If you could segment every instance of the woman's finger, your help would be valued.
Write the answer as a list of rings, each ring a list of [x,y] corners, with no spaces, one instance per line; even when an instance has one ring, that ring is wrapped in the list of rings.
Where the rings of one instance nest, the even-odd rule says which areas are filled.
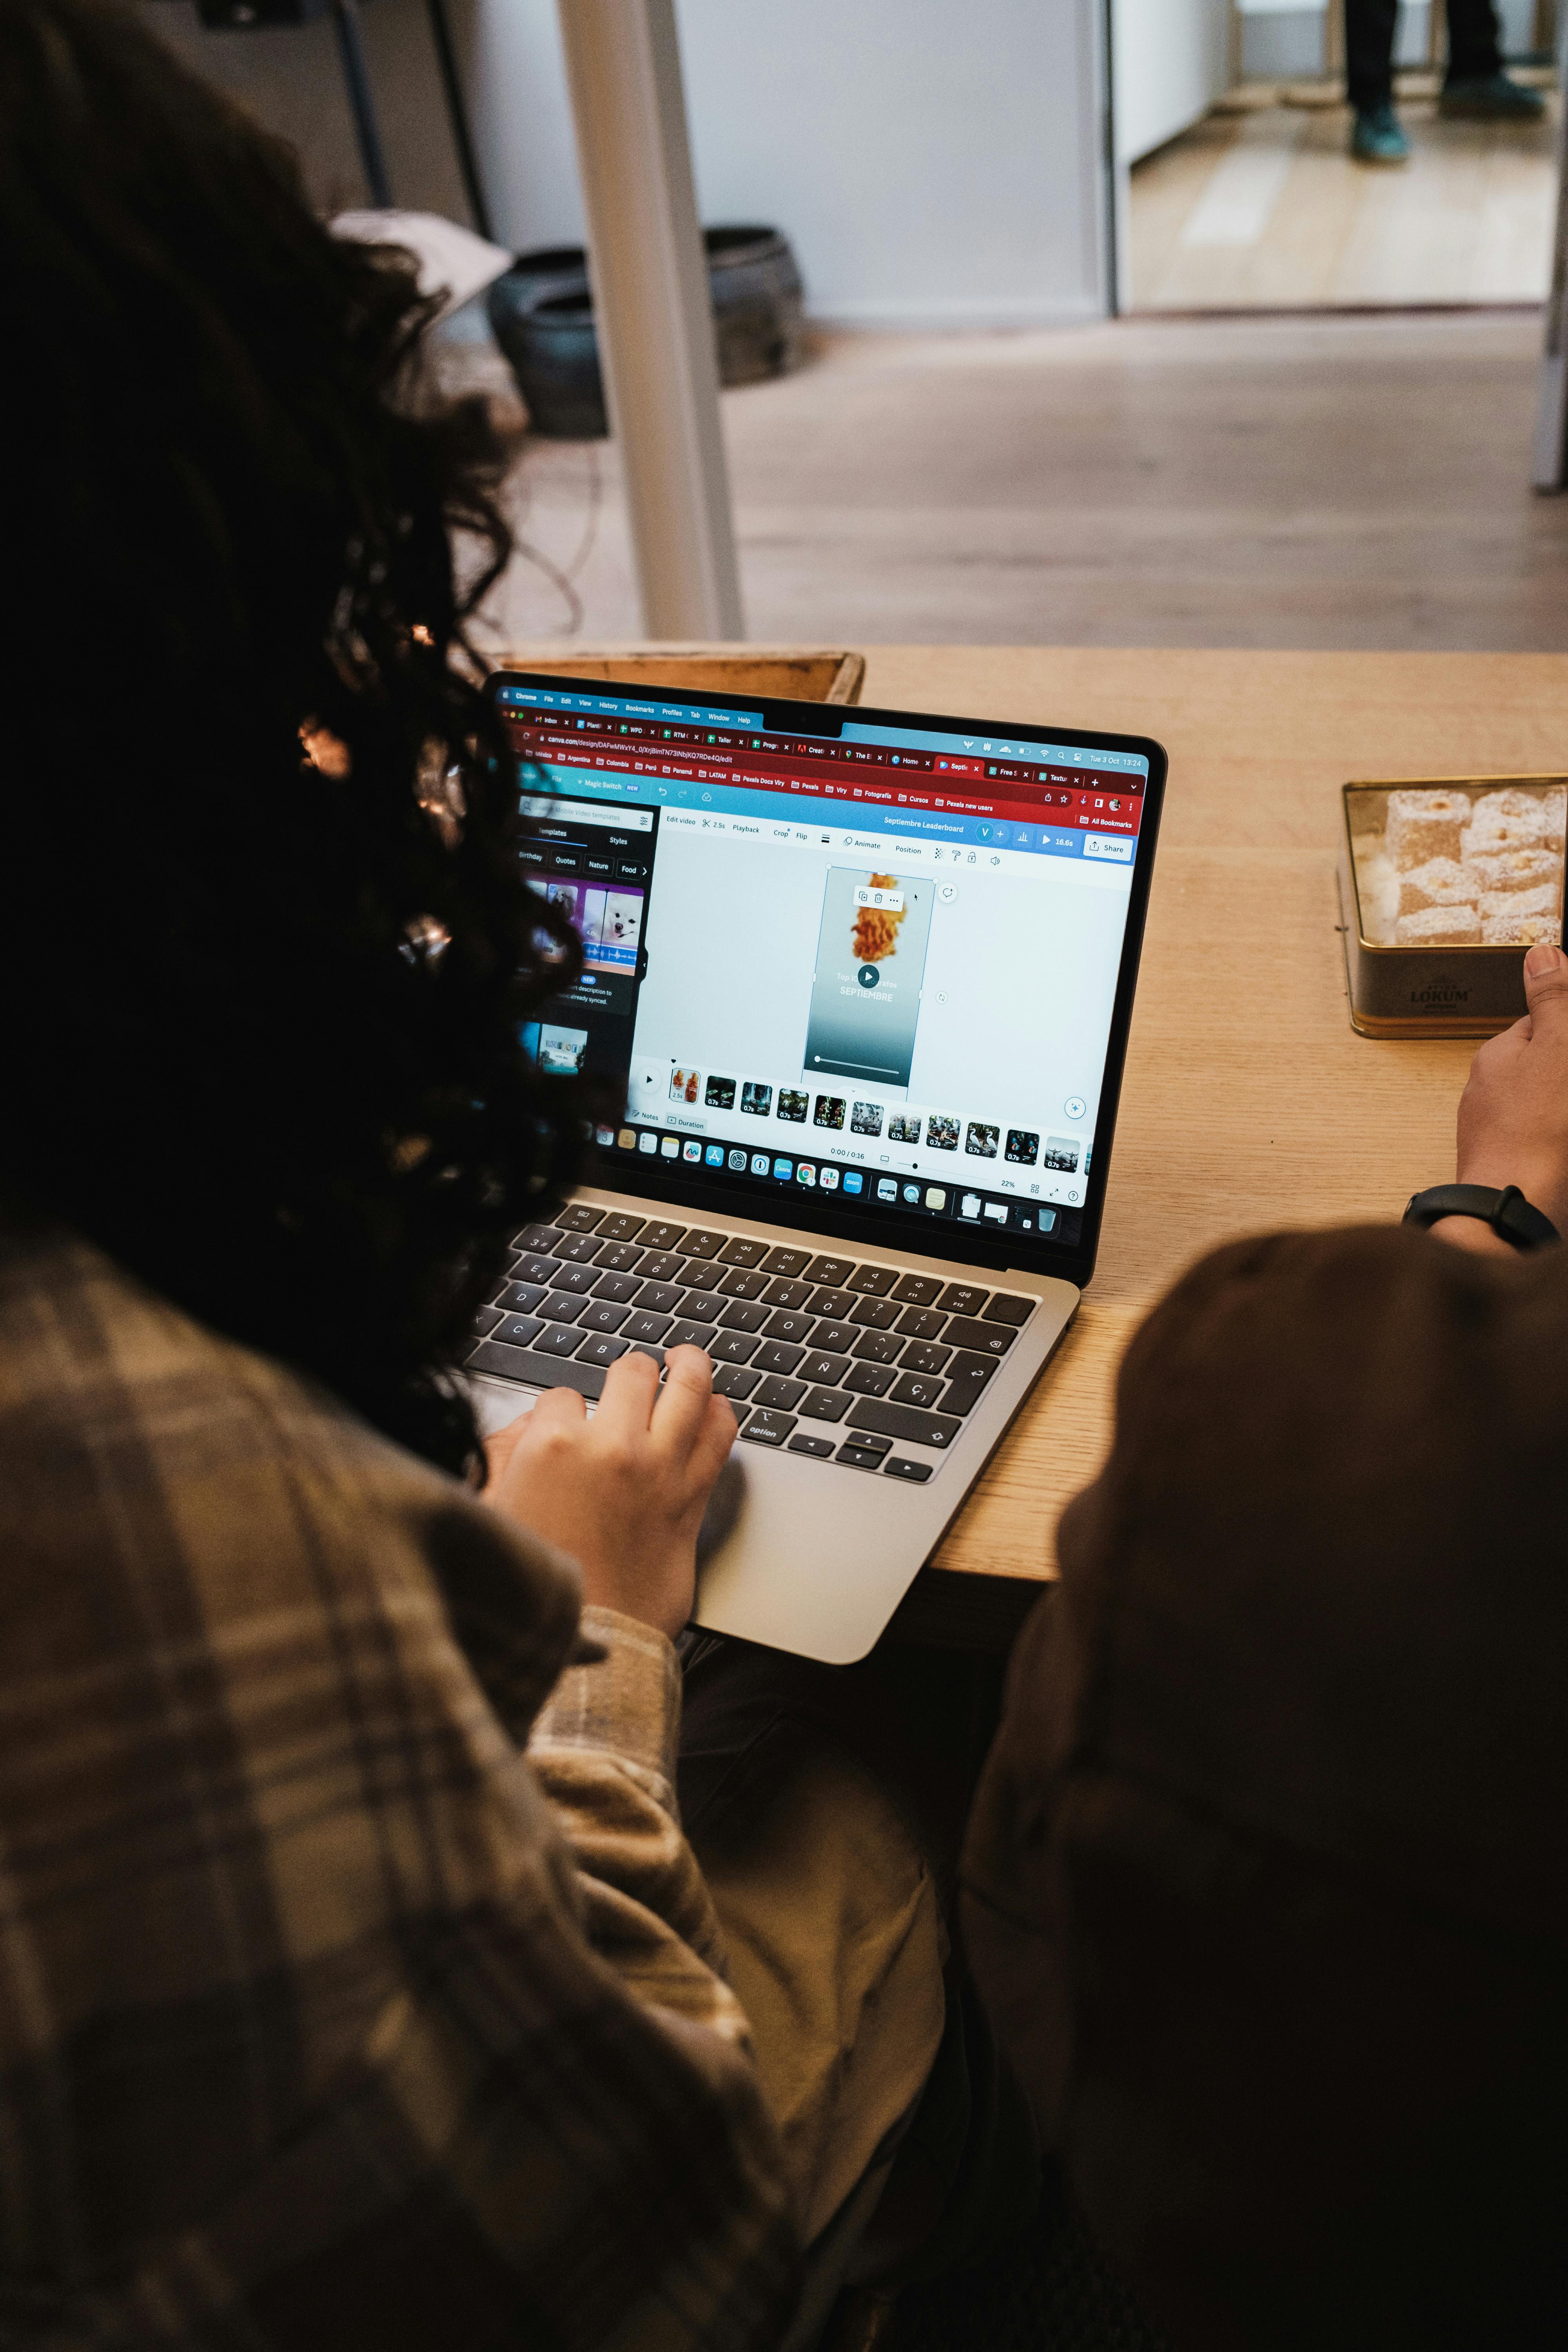
[[[658,1366],[652,1358],[630,1351],[609,1367],[595,1418],[595,1427],[606,1437],[647,1438],[658,1389]]]
[[[584,1421],[586,1409],[583,1397],[574,1390],[562,1388],[546,1391],[540,1398],[528,1417],[528,1427],[519,1433],[519,1443],[523,1445],[546,1436],[553,1430],[579,1425]]]
[[[668,1460],[684,1463],[697,1440],[712,1402],[712,1363],[704,1350],[694,1346],[679,1346],[666,1356],[666,1377],[652,1414],[651,1428],[655,1443]]]

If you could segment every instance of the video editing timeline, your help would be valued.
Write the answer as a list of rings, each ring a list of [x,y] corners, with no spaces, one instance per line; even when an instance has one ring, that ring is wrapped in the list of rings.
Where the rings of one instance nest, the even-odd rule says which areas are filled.
[[[790,1184],[921,1222],[953,1218],[1075,1243],[1079,1233],[1147,764],[1131,754],[874,726],[846,714],[835,737],[770,735],[762,716],[502,684],[497,697],[522,761],[523,802],[537,836],[523,852],[537,878],[583,933],[586,970],[531,1041],[546,1068],[594,1067],[622,1077],[629,1097],[624,1124],[599,1131],[601,1146],[748,1190]]]

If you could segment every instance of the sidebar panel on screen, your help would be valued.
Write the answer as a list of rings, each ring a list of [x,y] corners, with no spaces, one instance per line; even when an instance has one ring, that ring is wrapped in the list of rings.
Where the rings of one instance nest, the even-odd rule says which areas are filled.
[[[523,792],[521,805],[533,831],[519,854],[532,886],[564,915],[584,943],[584,969],[576,982],[558,994],[523,1031],[523,1042],[544,1073],[565,1076],[584,1073],[622,1083],[629,1055],[645,961],[644,936],[658,830],[658,811],[612,810],[562,795]]]

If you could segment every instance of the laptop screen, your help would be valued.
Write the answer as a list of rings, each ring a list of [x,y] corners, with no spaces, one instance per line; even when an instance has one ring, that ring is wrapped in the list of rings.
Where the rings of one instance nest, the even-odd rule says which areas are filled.
[[[695,1181],[742,1214],[777,1218],[787,1189],[792,1216],[830,1226],[827,1210],[874,1216],[891,1243],[932,1255],[961,1255],[984,1234],[1016,1261],[1046,1266],[1081,1248],[1098,1223],[1095,1155],[1108,1146],[1164,760],[1142,739],[1059,736],[826,706],[745,702],[500,674],[489,685],[517,753],[520,798],[531,827],[521,854],[538,890],[562,905],[584,942],[584,971],[525,1035],[544,1072],[596,1071],[625,1089],[625,1118],[598,1132],[602,1173]]]

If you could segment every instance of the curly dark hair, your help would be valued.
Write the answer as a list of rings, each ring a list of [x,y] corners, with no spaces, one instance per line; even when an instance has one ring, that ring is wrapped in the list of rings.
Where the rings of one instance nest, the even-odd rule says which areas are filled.
[[[430,315],[407,255],[335,240],[309,208],[294,158],[109,0],[0,0],[0,253],[13,337],[0,523],[15,597],[2,656],[8,735],[0,1180],[16,1210],[68,1223],[206,1323],[321,1378],[384,1431],[454,1470],[475,1465],[475,1423],[451,1369],[512,1230],[573,1179],[584,1108],[570,1088],[536,1076],[519,1039],[522,1019],[574,974],[577,942],[521,878],[516,774],[468,654],[463,626],[510,551],[496,497],[507,457],[481,402],[438,404],[420,360]]]

